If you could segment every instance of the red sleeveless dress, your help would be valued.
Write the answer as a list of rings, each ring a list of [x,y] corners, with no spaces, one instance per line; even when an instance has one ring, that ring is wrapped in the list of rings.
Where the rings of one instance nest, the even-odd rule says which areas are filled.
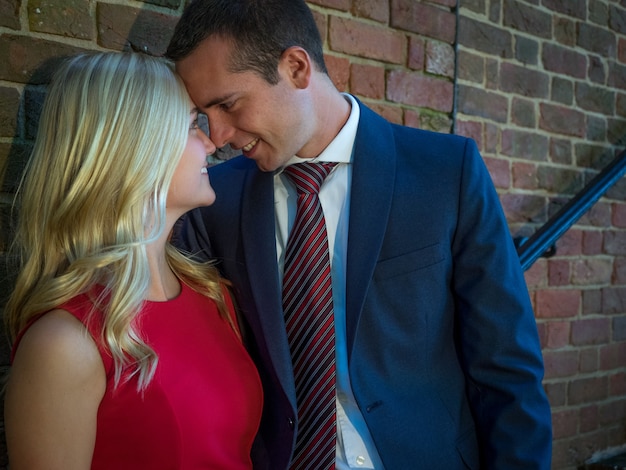
[[[214,302],[181,283],[182,289],[178,297],[168,302],[148,302],[137,319],[142,338],[154,349],[159,358],[155,376],[144,392],[138,392],[136,377],[114,387],[113,361],[106,348],[99,344],[100,328],[94,321],[85,322],[92,305],[86,295],[78,296],[61,307],[83,322],[98,345],[107,375],[107,389],[98,411],[96,442],[91,468],[97,470],[147,470],[252,469],[250,450],[259,425],[262,411],[262,389],[257,370],[240,341],[228,323],[220,317]],[[234,308],[228,298],[231,315]]]

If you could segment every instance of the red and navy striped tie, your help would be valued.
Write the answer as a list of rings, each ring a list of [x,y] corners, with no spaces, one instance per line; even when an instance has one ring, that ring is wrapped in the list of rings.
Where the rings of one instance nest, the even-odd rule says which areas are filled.
[[[298,431],[291,469],[334,469],[336,448],[335,361],[335,342],[334,319],[328,240],[324,216],[318,195],[322,183],[335,164],[331,163],[302,163],[288,166],[284,171],[296,187],[298,195],[296,218],[286,246],[283,288],[283,304],[287,332],[293,363],[298,409]]]

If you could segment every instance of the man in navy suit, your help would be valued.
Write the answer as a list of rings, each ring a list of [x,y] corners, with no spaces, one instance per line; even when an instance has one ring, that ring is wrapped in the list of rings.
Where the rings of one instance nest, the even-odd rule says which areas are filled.
[[[520,266],[496,192],[474,142],[463,137],[429,132],[391,124],[350,95],[338,92],[327,74],[319,34],[310,11],[303,0],[194,0],[183,13],[167,51],[198,109],[208,115],[211,138],[219,148],[228,144],[243,155],[211,168],[210,177],[218,198],[214,205],[188,213],[174,237],[177,244],[201,257],[217,259],[224,276],[232,281],[247,345],[259,368],[265,391],[264,415],[253,455],[255,468],[288,469],[298,429],[295,385],[281,299],[285,247],[295,214],[295,189],[283,172],[285,166],[304,161],[331,161],[337,164],[319,191],[329,236],[336,335],[337,415],[336,468],[437,469],[549,469],[551,456],[551,420],[549,406],[542,387],[543,367],[536,326]]]

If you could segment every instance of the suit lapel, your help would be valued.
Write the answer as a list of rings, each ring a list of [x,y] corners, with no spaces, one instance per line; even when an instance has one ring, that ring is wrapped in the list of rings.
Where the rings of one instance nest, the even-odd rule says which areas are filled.
[[[394,140],[390,124],[375,114],[359,102],[360,116],[353,153],[353,167],[351,193],[346,282],[346,322],[348,357],[350,359],[356,331],[366,295],[381,248],[387,225],[394,188],[395,172],[395,150],[393,146]]]
[[[264,345],[269,354],[272,365],[294,407],[296,406],[295,389],[289,348],[284,323],[282,307],[282,296],[277,269],[274,212],[273,173],[254,170],[249,171],[248,184],[244,185],[242,208],[242,230],[244,257],[254,299],[259,312],[247,319],[257,333],[257,340]]]

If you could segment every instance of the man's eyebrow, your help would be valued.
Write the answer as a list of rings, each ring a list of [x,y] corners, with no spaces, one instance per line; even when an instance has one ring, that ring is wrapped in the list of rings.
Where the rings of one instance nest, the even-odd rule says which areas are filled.
[[[209,102],[204,104],[204,108],[207,109],[211,107],[226,101],[234,95],[230,93],[225,95],[217,97]]]

